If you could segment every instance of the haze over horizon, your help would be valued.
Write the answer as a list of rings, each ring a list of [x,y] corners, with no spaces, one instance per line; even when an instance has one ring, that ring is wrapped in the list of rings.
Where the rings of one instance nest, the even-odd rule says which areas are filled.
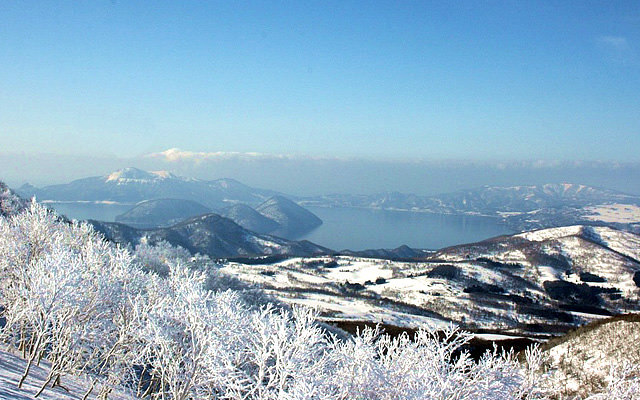
[[[318,195],[334,193],[369,194],[385,192],[397,192],[431,195],[484,186],[511,186],[553,183],[576,183],[612,189],[631,194],[640,194],[640,163],[627,163],[600,161],[505,160],[500,161],[444,160],[406,160],[324,157],[312,157],[238,153],[203,153],[181,152],[172,148],[168,151],[128,158],[103,155],[98,157],[81,155],[75,156],[48,155],[0,154],[1,179],[16,188],[26,183],[42,186],[69,182],[73,180],[94,176],[104,176],[129,166],[149,171],[166,170],[180,176],[209,180],[231,178],[252,186],[295,195]]]

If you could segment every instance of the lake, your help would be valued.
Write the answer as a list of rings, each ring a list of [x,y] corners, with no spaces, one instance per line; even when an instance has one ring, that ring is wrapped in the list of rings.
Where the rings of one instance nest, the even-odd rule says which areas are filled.
[[[48,207],[53,208],[57,212],[66,216],[69,218],[79,220],[92,219],[111,222],[115,221],[115,217],[126,212],[136,204],[110,203],[78,202],[72,201],[45,202]]]
[[[323,220],[323,225],[300,237],[292,238],[299,240],[304,239],[335,250],[361,250],[379,248],[395,248],[404,244],[416,248],[436,249],[453,245],[478,241],[500,235],[514,233],[495,218],[474,216],[447,215],[411,212],[349,208],[306,207]],[[77,202],[58,202],[46,204],[67,217],[77,219],[94,219],[113,222],[116,216],[129,210],[134,204],[89,203]]]
[[[451,215],[396,211],[349,208],[306,207],[324,221],[323,225],[299,238],[336,250],[358,250],[382,248],[395,248],[404,244],[414,248],[437,249],[453,245],[478,241],[496,236],[515,233],[497,219],[488,217]]]

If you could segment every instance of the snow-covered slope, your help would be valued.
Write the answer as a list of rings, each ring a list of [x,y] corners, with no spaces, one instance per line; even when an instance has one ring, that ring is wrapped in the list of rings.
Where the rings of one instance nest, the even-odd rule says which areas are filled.
[[[25,381],[22,388],[18,388],[17,384],[26,365],[25,360],[11,353],[0,349],[0,399],[5,400],[32,400],[42,384],[47,379],[48,363],[44,360],[40,366],[32,366],[30,372],[29,376]],[[54,388],[47,387],[38,398],[42,400],[78,400],[82,399],[84,394],[90,386],[90,383],[78,377],[65,376],[61,383],[67,390],[59,386]],[[109,393],[109,399],[116,400],[133,400],[135,396],[122,390]],[[87,398],[91,399],[97,399],[98,389]]]
[[[324,319],[366,321],[416,328],[423,324],[441,324],[453,321],[468,329],[531,335],[548,335],[563,332],[574,326],[609,315],[632,310],[640,310],[639,272],[640,264],[635,257],[640,238],[636,235],[611,229],[576,226],[534,232],[492,239],[487,241],[445,249],[428,255],[421,262],[403,262],[348,256],[292,259],[273,264],[257,265],[227,263],[223,269],[243,280],[258,283],[271,293],[285,302],[315,306],[322,310]]]
[[[8,216],[13,215],[23,210],[27,202],[21,198],[14,193],[7,185],[0,181],[0,216]]]
[[[585,396],[590,393],[599,391],[608,386],[612,380],[634,377],[637,381],[640,365],[640,315],[625,315],[585,326],[558,339],[551,341],[544,346],[549,354],[548,367],[552,370],[556,383],[557,389],[566,396],[573,396],[578,395]],[[625,372],[625,366],[629,367]],[[636,389],[640,390],[640,384]]]

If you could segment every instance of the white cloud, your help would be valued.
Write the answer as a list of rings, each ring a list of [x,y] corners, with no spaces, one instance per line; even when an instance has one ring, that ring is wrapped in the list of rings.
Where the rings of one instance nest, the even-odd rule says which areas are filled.
[[[215,152],[196,152],[183,150],[176,148],[172,148],[161,152],[151,153],[144,157],[162,159],[169,162],[188,161],[194,162],[226,160],[248,160],[285,159],[289,156],[267,154],[255,152],[225,152],[221,151]]]

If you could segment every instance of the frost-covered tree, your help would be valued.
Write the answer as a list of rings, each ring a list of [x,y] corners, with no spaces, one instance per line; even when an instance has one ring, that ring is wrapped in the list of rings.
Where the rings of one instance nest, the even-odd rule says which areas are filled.
[[[0,267],[3,271],[0,302],[6,322],[2,335],[5,341],[21,349],[28,362],[19,384],[26,379],[32,364],[44,356],[50,361],[50,373],[42,388],[49,383],[58,383],[63,374],[96,371],[96,359],[102,375],[110,370],[105,366],[117,364],[123,353],[123,342],[132,342],[131,338],[123,339],[131,334],[132,314],[128,309],[132,297],[140,294],[145,276],[126,251],[107,243],[86,224],[70,223],[57,218],[52,212],[33,202],[25,212],[7,219],[0,218]]]
[[[430,330],[419,330],[412,341],[406,334],[395,338],[379,334],[371,329],[366,329],[351,341],[336,342],[329,353],[333,373],[328,377],[328,385],[335,399],[445,399],[545,399],[543,392],[531,388],[535,382],[529,382],[527,370],[538,368],[538,362],[532,352],[527,369],[519,364],[511,354],[487,353],[477,364],[464,352],[456,355],[460,348],[468,342],[469,336],[450,326],[442,335]]]
[[[27,202],[12,192],[6,184],[0,181],[0,216],[4,216],[6,217],[18,214],[18,213],[24,209]]]
[[[178,399],[192,398],[208,385],[210,375],[207,370],[207,358],[212,351],[213,337],[208,328],[208,321],[212,314],[209,309],[213,294],[202,289],[204,276],[179,267],[170,268],[166,281],[155,277],[151,283],[155,290],[150,291],[148,299],[150,306],[140,333],[144,344],[141,362],[150,366],[151,381],[149,385],[150,391],[155,397]]]
[[[201,272],[206,276],[205,289],[212,291],[224,291],[230,289],[237,293],[245,304],[255,306],[278,303],[276,299],[268,295],[261,289],[240,280],[230,275],[219,271],[221,265],[208,257],[200,254],[192,255],[185,249],[163,241],[151,245],[143,238],[142,242],[135,247],[134,254],[134,260],[142,266],[143,270],[157,274],[164,277],[168,275],[171,267],[178,263],[184,267]],[[276,304],[280,307],[285,307],[281,304]]]

